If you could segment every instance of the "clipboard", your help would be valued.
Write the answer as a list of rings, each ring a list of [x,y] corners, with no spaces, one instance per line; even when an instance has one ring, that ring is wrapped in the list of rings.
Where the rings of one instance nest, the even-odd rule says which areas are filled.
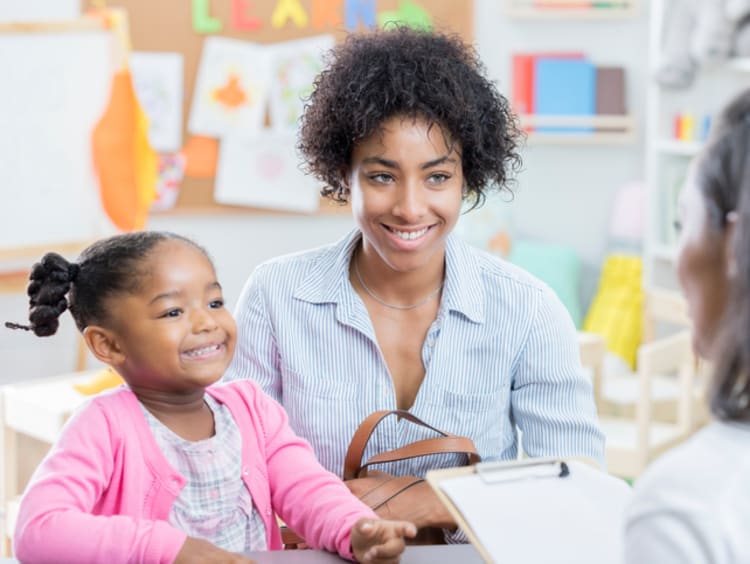
[[[427,472],[426,479],[486,563],[508,562],[543,563],[553,561],[557,564],[568,562],[578,564],[618,562],[621,552],[621,530],[624,511],[631,494],[630,488],[623,480],[609,475],[580,460],[563,460],[556,457],[499,462],[483,462],[472,466],[435,470]]]

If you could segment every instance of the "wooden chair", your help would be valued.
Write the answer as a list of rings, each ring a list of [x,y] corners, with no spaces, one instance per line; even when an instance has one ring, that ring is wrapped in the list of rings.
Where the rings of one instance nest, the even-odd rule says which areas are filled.
[[[636,478],[655,457],[686,439],[695,431],[695,389],[698,372],[692,348],[692,338],[689,329],[673,335],[641,346],[638,352],[638,370],[635,376],[638,392],[634,408],[634,417],[600,414],[600,422],[607,440],[606,453],[608,472],[626,478]],[[653,395],[655,378],[670,375],[675,379],[679,391],[676,400],[676,417],[674,421],[659,421],[654,417],[653,408],[654,404]]]
[[[645,300],[642,345],[661,342],[663,334],[674,335],[689,329],[691,325],[687,312],[685,299],[677,292],[661,290],[648,291]],[[597,406],[601,415],[634,419],[640,396],[637,374],[614,370],[604,369],[598,387]],[[668,423],[678,421],[679,402],[683,392],[677,379],[670,374],[651,373],[651,416],[656,421]],[[705,390],[707,367],[704,362],[695,360],[696,377],[693,381],[693,419],[691,423],[695,429],[701,426],[708,420],[705,398]]]
[[[697,360],[692,350],[692,338],[684,300],[674,292],[652,292],[647,297],[644,333],[648,340],[638,348],[638,368],[635,373],[611,374],[607,372],[606,348],[603,336],[584,333],[578,334],[582,365],[590,371],[601,425],[607,441],[606,452],[608,472],[626,478],[636,478],[655,457],[684,440],[709,419],[704,396],[708,370],[707,365]],[[669,336],[657,338],[664,323],[673,331]]]

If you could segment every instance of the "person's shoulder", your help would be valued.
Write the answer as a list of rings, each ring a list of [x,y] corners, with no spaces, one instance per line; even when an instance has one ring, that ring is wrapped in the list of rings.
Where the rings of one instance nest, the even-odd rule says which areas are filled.
[[[292,253],[283,254],[260,263],[257,268],[267,270],[294,270],[309,264],[314,264],[320,260],[336,254],[338,243],[333,243]]]
[[[228,405],[230,408],[235,407],[240,403],[250,405],[260,401],[273,400],[262,389],[258,383],[249,379],[226,382],[220,382],[211,386],[206,389],[206,393],[221,403]]]
[[[485,281],[490,283],[488,287],[498,289],[510,287],[523,291],[535,293],[541,293],[548,289],[547,285],[527,271],[494,254],[471,245],[456,238],[456,244],[462,251],[462,259],[475,263]]]
[[[689,439],[656,460],[635,483],[634,511],[656,507],[665,510],[672,506],[676,511],[683,503],[695,507],[713,506],[734,495],[737,487],[750,491],[750,485],[745,485],[744,477],[750,468],[750,426],[715,422],[699,431]]]
[[[138,405],[133,393],[126,385],[101,392],[81,404],[71,415],[66,424],[66,432],[77,434],[100,434],[106,429],[111,437],[120,434],[123,430],[132,428],[128,425],[128,418],[132,413],[133,405]]]
[[[255,268],[252,277],[257,283],[278,285],[305,278],[312,270],[320,268],[324,265],[333,264],[342,251],[342,240],[333,243],[297,252],[277,256],[261,263]]]

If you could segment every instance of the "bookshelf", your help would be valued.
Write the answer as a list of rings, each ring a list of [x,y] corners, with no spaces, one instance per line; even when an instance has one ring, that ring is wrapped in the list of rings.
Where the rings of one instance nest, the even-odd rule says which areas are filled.
[[[750,72],[750,57],[745,57],[743,58],[737,58],[731,59],[726,63],[726,67],[731,70],[739,72]]]
[[[514,18],[523,19],[613,19],[634,17],[638,12],[639,6],[639,0],[604,1],[536,0],[506,0],[505,10],[507,15]]]
[[[666,138],[663,138],[656,141],[655,148],[656,151],[667,155],[674,155],[688,157],[692,157],[698,154],[702,147],[702,143],[694,141],[683,141]]]
[[[678,289],[674,262],[677,255],[677,231],[671,226],[677,215],[677,202],[682,183],[693,158],[700,153],[703,143],[699,125],[691,138],[684,140],[674,139],[674,121],[676,113],[689,112],[695,117],[696,124],[707,115],[712,117],[738,92],[750,83],[750,58],[735,58],[710,68],[700,69],[693,83],[686,89],[672,89],[661,86],[653,77],[661,61],[662,32],[669,5],[669,0],[654,0],[650,3],[649,24],[650,72],[646,104],[646,176],[648,189],[646,207],[646,227],[644,245],[644,285],[648,290],[665,288]]]
[[[530,129],[527,139],[529,144],[533,145],[542,144],[568,144],[575,145],[598,144],[623,144],[632,143],[635,138],[635,121],[632,116],[624,115],[559,116],[526,114],[519,116],[521,125],[526,129]],[[590,131],[576,132],[535,131],[534,128],[562,128],[562,127],[591,129]]]

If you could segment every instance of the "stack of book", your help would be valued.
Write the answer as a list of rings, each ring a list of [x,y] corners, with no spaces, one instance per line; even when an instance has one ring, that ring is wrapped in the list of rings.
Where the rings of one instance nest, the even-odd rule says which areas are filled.
[[[581,53],[561,53],[517,53],[512,56],[512,102],[514,109],[521,117],[527,131],[562,133],[618,132],[624,130],[623,126],[618,126],[617,120],[587,120],[585,116],[626,116],[625,93],[625,72],[622,67],[610,66],[596,66]],[[578,116],[584,118],[572,121],[583,125],[561,125],[562,118]],[[550,119],[550,125],[544,125],[544,116],[552,116],[557,119]]]

